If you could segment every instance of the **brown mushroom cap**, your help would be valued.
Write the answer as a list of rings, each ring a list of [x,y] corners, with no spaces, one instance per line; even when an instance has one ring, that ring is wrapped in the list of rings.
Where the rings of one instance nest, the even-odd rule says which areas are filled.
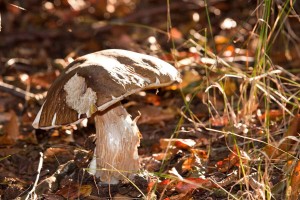
[[[49,90],[45,101],[33,123],[34,128],[42,128],[46,129],[69,124],[75,124],[79,122],[84,118],[89,117],[96,111],[102,111],[119,101],[136,92],[147,89],[163,87],[169,85],[175,81],[181,81],[178,71],[171,65],[157,58],[142,54],[124,50],[110,49],[89,54],[78,58],[67,67],[52,85]]]

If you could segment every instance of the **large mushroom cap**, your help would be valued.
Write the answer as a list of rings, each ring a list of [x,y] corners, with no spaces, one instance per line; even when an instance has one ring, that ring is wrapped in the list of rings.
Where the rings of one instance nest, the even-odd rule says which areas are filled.
[[[119,101],[134,93],[142,90],[161,87],[169,85],[175,81],[181,81],[178,71],[171,65],[157,58],[147,55],[124,50],[110,49],[89,54],[78,58],[68,66],[52,85],[49,90],[45,101],[33,123],[34,128],[42,128],[46,129],[63,125],[80,122],[82,118],[90,117],[95,111],[102,111]]]

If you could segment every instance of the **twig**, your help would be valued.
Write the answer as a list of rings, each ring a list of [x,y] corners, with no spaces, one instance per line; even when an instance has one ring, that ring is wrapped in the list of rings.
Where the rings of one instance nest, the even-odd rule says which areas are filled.
[[[37,176],[34,184],[31,190],[27,195],[25,199],[26,200],[30,199],[29,198],[33,200],[36,200],[37,198],[37,194],[35,192],[36,187],[39,180],[40,174],[43,164],[43,154],[44,153],[40,152],[40,158],[37,172]]]
[[[1,81],[0,82],[0,90],[10,93],[15,96],[22,98],[26,100],[31,100],[29,99],[37,100],[37,101],[42,99],[45,98],[46,94],[45,96],[46,93],[36,94],[31,93],[15,86],[5,83]]]
[[[60,166],[53,175],[45,179],[38,184],[36,188],[36,193],[37,195],[41,195],[46,193],[50,191],[51,192],[52,192],[58,189],[60,180],[68,174],[72,174],[76,168],[76,164],[75,164],[74,160],[71,160],[66,163]]]

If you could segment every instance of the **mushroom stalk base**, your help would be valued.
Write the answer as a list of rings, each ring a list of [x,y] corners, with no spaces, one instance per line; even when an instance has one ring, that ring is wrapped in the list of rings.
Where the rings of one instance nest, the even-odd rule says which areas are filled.
[[[139,164],[138,147],[140,143],[139,131],[135,121],[132,120],[130,115],[120,103],[106,112],[95,114],[96,138],[97,138],[96,145],[96,164],[97,168],[95,176],[100,177],[102,182],[105,182],[111,184],[115,184],[119,182],[119,180],[123,180],[127,177],[131,178],[130,177],[133,173],[137,172],[139,168]]]

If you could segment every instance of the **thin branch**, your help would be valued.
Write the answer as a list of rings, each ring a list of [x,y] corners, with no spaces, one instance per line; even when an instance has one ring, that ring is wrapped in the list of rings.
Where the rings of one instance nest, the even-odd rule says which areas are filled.
[[[37,184],[39,180],[40,174],[43,164],[43,154],[44,153],[40,152],[40,157],[39,164],[38,166],[36,179],[33,186],[31,190],[27,195],[25,199],[26,200],[30,199],[35,200],[38,198],[36,193],[35,192]]]
[[[22,98],[26,100],[31,100],[29,99],[37,100],[37,101],[42,99],[45,98],[46,94],[46,91],[45,93],[35,94],[29,92],[15,86],[5,83],[1,81],[0,82],[0,90],[4,92],[6,92],[18,97]]]

